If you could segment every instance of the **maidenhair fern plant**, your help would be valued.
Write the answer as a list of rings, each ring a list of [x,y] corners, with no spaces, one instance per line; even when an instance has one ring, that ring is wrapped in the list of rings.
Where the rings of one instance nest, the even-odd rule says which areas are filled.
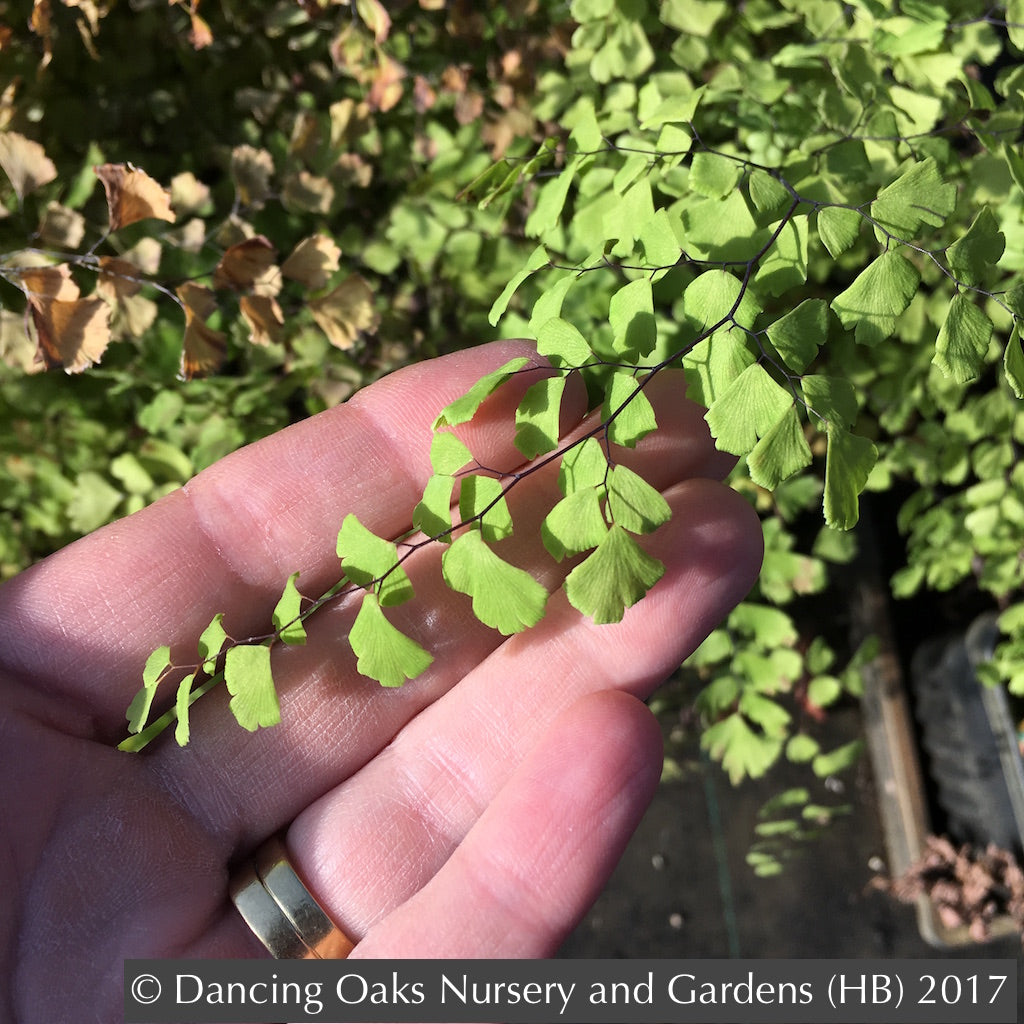
[[[683,368],[688,396],[703,404],[716,445],[739,459],[731,480],[762,512],[767,552],[759,585],[689,661],[706,684],[696,701],[706,724],[702,742],[735,779],[763,774],[783,755],[826,774],[847,764],[854,750],[824,751],[793,705],[821,709],[858,690],[857,658],[844,667],[823,638],[802,638],[787,607],[795,596],[823,590],[830,565],[853,557],[860,495],[908,483],[914,489],[901,514],[910,560],[892,581],[897,595],[973,581],[1001,610],[1006,638],[988,672],[1024,691],[1024,603],[1021,596],[1024,484],[1016,455],[1024,433],[1019,401],[1024,391],[1024,153],[1024,3],[798,0],[572,0],[480,14],[476,33],[500,68],[529,67],[530,88],[513,93],[525,114],[488,137],[493,157],[435,205],[468,138],[434,129],[415,201],[416,259],[429,241],[434,266],[464,266],[468,232],[499,238],[508,274],[487,295],[490,325],[502,335],[533,337],[552,370],[529,385],[516,412],[516,441],[525,468],[503,475],[482,467],[452,431],[513,375],[536,372],[521,358],[488,375],[436,416],[429,479],[405,537],[376,537],[351,515],[338,524],[338,584],[325,594],[305,594],[293,574],[264,636],[234,640],[215,615],[188,666],[154,651],[129,714],[127,749],[138,749],[169,725],[186,742],[189,704],[223,681],[240,725],[251,730],[278,721],[271,653],[275,645],[303,643],[305,622],[331,601],[357,599],[361,606],[348,640],[367,679],[392,687],[416,678],[433,656],[393,626],[387,610],[415,597],[402,563],[422,545],[444,545],[441,570],[448,586],[471,596],[476,617],[507,636],[542,619],[548,594],[535,579],[502,559],[494,546],[515,528],[505,497],[529,472],[557,463],[562,494],[543,522],[542,539],[553,560],[576,559],[563,584],[569,602],[597,622],[615,622],[657,582],[663,568],[636,543],[670,514],[658,491],[615,458],[658,427],[644,389],[669,367]],[[405,82],[380,70],[423,59],[408,43],[435,14],[405,11],[404,36],[368,2],[332,52],[342,74],[374,46],[379,74],[363,76],[378,105],[415,96],[426,110],[430,74]],[[581,377],[598,420],[589,435],[564,443],[557,434],[560,403],[569,376]],[[348,271],[368,275],[361,303],[399,266],[368,240]],[[809,548],[802,550],[793,525],[815,507],[824,518]],[[503,44],[521,20],[545,45]],[[392,215],[386,238],[405,238]],[[483,299],[467,284],[467,308]],[[255,275],[239,288],[259,292]],[[176,697],[160,687],[174,676]]]

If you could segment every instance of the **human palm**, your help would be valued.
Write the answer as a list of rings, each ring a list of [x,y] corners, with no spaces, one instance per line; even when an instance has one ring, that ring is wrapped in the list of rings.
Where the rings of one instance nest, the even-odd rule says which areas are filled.
[[[342,598],[307,621],[308,644],[274,651],[283,722],[253,735],[236,726],[223,692],[212,692],[191,709],[192,742],[183,749],[164,737],[138,755],[115,749],[148,652],[166,642],[183,662],[214,613],[225,612],[224,628],[237,639],[264,632],[284,580],[298,569],[304,593],[322,594],[338,579],[334,536],[349,511],[380,536],[401,535],[429,474],[429,424],[438,411],[484,373],[531,349],[524,342],[497,343],[409,368],[363,391],[350,402],[232,455],[160,502],[69,547],[0,588],[0,789],[5,821],[0,867],[8,912],[0,926],[8,1021],[119,1020],[122,1012],[122,961],[127,958],[267,956],[227,898],[230,870],[268,837],[282,829],[292,861],[335,922],[358,943],[352,957],[535,957],[549,955],[594,899],[653,793],[661,762],[660,730],[641,702],[749,588],[760,562],[760,529],[748,504],[718,481],[729,465],[714,449],[698,408],[680,398],[680,379],[662,374],[648,386],[661,429],[630,452],[615,453],[663,491],[675,515],[643,545],[666,564],[665,577],[618,625],[594,626],[555,593],[539,626],[507,639],[487,629],[440,579],[438,545],[427,545],[406,563],[417,597],[388,615],[435,657],[430,669],[400,690],[386,690],[359,675],[345,637],[357,609]],[[554,465],[524,478],[509,495],[517,530],[500,551],[553,590],[566,572],[539,545],[539,523],[559,495]],[[518,465],[510,417],[529,378],[501,389],[461,433],[481,465],[508,470]],[[564,429],[585,431],[582,393],[566,399]]]

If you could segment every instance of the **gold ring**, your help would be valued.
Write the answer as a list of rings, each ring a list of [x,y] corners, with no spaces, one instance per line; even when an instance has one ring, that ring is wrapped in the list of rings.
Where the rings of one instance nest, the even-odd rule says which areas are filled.
[[[229,889],[231,898],[245,922],[276,959],[344,959],[354,947],[354,942],[337,927],[301,880],[288,859],[283,843],[276,835],[257,850],[251,862],[243,866],[232,878]]]

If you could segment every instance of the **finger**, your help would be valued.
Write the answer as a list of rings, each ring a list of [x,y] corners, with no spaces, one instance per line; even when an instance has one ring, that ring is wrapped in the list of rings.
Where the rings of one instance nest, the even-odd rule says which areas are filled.
[[[244,845],[258,841],[373,758],[405,724],[491,655],[505,639],[474,619],[468,599],[451,592],[440,578],[440,545],[430,545],[407,565],[417,595],[415,601],[387,612],[392,621],[436,656],[431,668],[399,691],[382,689],[358,675],[346,638],[356,614],[356,602],[338,604],[310,621],[309,642],[304,647],[282,651],[274,663],[282,710],[282,724],[253,736],[238,730],[223,699],[211,693],[192,714],[195,737],[185,753],[168,744],[154,753],[154,771],[173,782],[178,799],[184,801],[210,831],[225,833]],[[516,534],[500,551],[555,591],[568,567],[554,562],[538,542],[540,520],[559,495],[555,464],[532,476],[513,495]],[[663,414],[665,441],[624,454],[628,462],[662,487],[705,466],[704,446],[694,440],[705,427],[696,408],[673,397],[673,406]],[[714,500],[699,515],[722,519],[717,541],[727,541],[735,530],[754,534],[753,542],[733,545],[732,554],[711,560],[708,575],[739,573],[744,593],[756,567],[760,532],[745,502],[717,487]],[[684,503],[676,522],[662,529],[680,532],[663,543],[686,559],[702,560],[701,545],[689,539],[695,521]],[[557,628],[542,635],[559,643]],[[657,682],[675,666],[666,667]],[[739,515],[739,527],[729,517]]]
[[[364,958],[533,958],[550,956],[598,895],[655,792],[661,768],[662,748],[660,731],[654,718],[638,700],[620,693],[602,693],[583,698],[559,715],[433,878],[411,898],[369,930],[352,955]]]
[[[756,518],[744,500],[720,484],[692,480],[668,492],[674,513],[672,522],[644,545],[667,565],[665,576],[617,625],[597,626],[577,614],[560,593],[553,598],[544,622],[504,643],[453,689],[410,721],[378,757],[299,815],[290,831],[299,868],[343,928],[359,936],[428,882],[460,842],[553,717],[586,694],[615,689],[645,697],[704,637],[714,624],[743,596],[755,577],[760,549]]]
[[[655,719],[641,703],[623,694],[606,693],[587,696],[560,714],[433,879],[414,896],[370,930],[353,955],[361,957],[541,957],[550,955],[598,895],[655,792],[661,765],[661,736]]]
[[[289,574],[301,570],[303,584],[317,597],[341,575],[334,554],[336,534],[346,513],[353,512],[375,532],[391,537],[410,528],[412,511],[429,473],[430,423],[443,406],[467,390],[479,377],[517,355],[536,358],[535,350],[526,342],[504,341],[407,368],[375,384],[346,403],[226,457],[161,502],[87,537],[0,587],[0,633],[5,636],[0,665],[37,678],[53,692],[76,701],[102,725],[122,729],[126,705],[140,685],[142,665],[153,648],[167,643],[183,663],[195,659],[195,641],[216,612],[224,612],[228,634],[243,637],[266,630],[272,608]],[[499,466],[520,462],[508,425],[511,411],[535,374],[524,374],[500,389],[474,422],[461,429],[478,458]],[[584,412],[582,391],[568,388],[562,415],[567,428]]]

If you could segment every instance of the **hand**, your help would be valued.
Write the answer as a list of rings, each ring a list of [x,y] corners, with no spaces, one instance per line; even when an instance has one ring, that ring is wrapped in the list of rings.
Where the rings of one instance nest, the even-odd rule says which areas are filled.
[[[234,638],[263,633],[285,579],[299,569],[302,592],[317,596],[338,579],[335,534],[348,511],[385,537],[404,532],[429,472],[429,424],[438,411],[487,371],[531,349],[523,342],[490,345],[409,368],[373,385],[343,405],[228,457],[152,507],[93,534],[23,573],[0,590],[0,795],[6,824],[0,866],[5,905],[0,937],[9,984],[0,986],[0,1016],[21,1021],[120,1020],[124,958],[267,956],[227,897],[229,870],[269,836],[283,829],[292,863],[362,957],[539,957],[550,955],[596,897],[654,791],[661,763],[660,730],[641,702],[745,593],[759,568],[762,534],[747,502],[716,481],[730,465],[714,450],[698,408],[680,398],[681,380],[662,374],[649,386],[661,429],[622,458],[662,489],[675,516],[643,545],[668,566],[663,580],[615,626],[594,626],[556,593],[538,627],[506,640],[480,624],[440,579],[438,545],[427,545],[407,564],[417,597],[388,615],[436,657],[426,674],[394,691],[359,676],[345,638],[356,608],[343,600],[310,618],[308,645],[274,652],[283,723],[251,735],[236,726],[221,687],[192,707],[192,742],[180,749],[167,734],[139,755],[116,751],[147,654],[167,642],[183,663],[194,658],[196,638],[217,611]],[[500,551],[553,589],[567,570],[547,556],[538,540],[540,520],[558,493],[554,466],[525,478],[509,495],[517,530]],[[517,378],[495,395],[461,434],[482,465],[515,468],[510,414],[529,379]],[[566,401],[565,428],[581,430],[582,394]]]

